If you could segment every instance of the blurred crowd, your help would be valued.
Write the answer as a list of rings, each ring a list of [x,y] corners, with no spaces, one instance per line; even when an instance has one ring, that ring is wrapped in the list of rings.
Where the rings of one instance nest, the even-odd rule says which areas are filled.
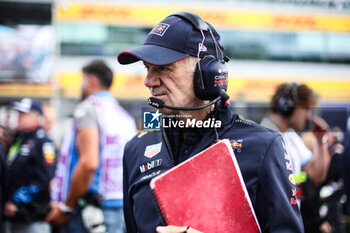
[[[53,58],[52,58],[54,42],[51,28],[47,26],[20,26],[15,29],[0,24],[0,32],[1,36],[0,45],[0,69],[2,72],[0,76],[2,82],[12,82],[15,80],[18,82],[30,82],[39,83],[47,81],[53,65]]]
[[[304,222],[305,232],[340,233],[350,232],[350,140],[349,127],[345,133],[338,127],[330,128],[326,120],[312,114],[312,110],[317,104],[317,98],[314,92],[304,84],[280,84],[271,100],[269,112],[260,124],[266,127],[281,133],[283,137],[288,155],[285,155],[294,174],[290,179],[298,187],[294,191],[295,201],[300,207]],[[14,102],[9,109],[16,114],[9,114],[9,119],[4,122],[15,121],[15,127],[5,123],[0,128],[0,211],[1,215],[0,228],[0,233],[35,232],[60,232],[60,226],[69,220],[57,216],[53,211],[57,208],[70,217],[76,206],[56,206],[52,204],[53,179],[62,168],[56,165],[63,154],[57,152],[64,149],[65,144],[55,145],[50,136],[51,131],[56,123],[55,110],[50,105],[31,98],[25,98],[20,101]],[[89,77],[85,84],[84,99],[101,91],[90,91],[96,80]],[[89,111],[89,107],[84,106],[74,113],[75,122],[80,124],[84,114],[81,109]],[[96,75],[94,68],[95,63],[83,71],[85,75]],[[81,140],[90,140],[83,135],[75,134]],[[91,129],[90,120],[83,123],[89,125],[80,127]],[[310,121],[312,126],[306,130],[306,126]],[[85,189],[82,196],[90,192]],[[82,151],[77,150],[78,157]],[[93,174],[98,170],[92,168]],[[130,129],[131,134],[137,132]],[[112,127],[111,123],[105,127]],[[98,129],[102,127],[99,122]],[[95,211],[93,216],[98,216]],[[78,146],[81,141],[77,140]],[[104,216],[106,222],[108,217]]]
[[[270,109],[266,117],[262,119],[261,125],[281,133],[283,137],[288,155],[285,155],[290,162],[286,166],[293,170],[293,175],[292,182],[296,185],[295,196],[299,205],[303,219],[305,232],[320,232],[324,233],[339,232],[350,232],[346,227],[346,221],[348,226],[349,204],[349,155],[349,129],[344,133],[337,127],[332,128],[328,125],[327,120],[313,114],[312,110],[317,107],[318,103],[317,95],[306,84],[289,83],[291,84],[281,84],[277,89],[270,102]]]
[[[122,202],[122,158],[124,145],[136,132],[135,124],[132,118],[119,104],[109,91],[113,78],[113,72],[103,61],[95,60],[82,69],[83,79],[81,94],[82,100],[72,112],[73,118],[69,128],[61,141],[60,145],[55,144],[50,135],[55,124],[56,114],[53,108],[48,104],[32,98],[26,98],[12,103],[1,127],[0,136],[1,141],[0,148],[1,158],[0,175],[1,179],[0,188],[1,217],[0,226],[0,233],[28,233],[71,232],[124,232],[124,226]]]

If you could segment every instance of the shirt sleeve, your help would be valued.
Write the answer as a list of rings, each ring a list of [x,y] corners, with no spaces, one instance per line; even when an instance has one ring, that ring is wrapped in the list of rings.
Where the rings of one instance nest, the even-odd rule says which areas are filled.
[[[298,154],[300,155],[301,168],[302,168],[308,164],[311,160],[313,156],[312,152],[307,148],[305,144],[300,137],[296,133],[293,135],[297,150],[298,150]]]
[[[98,123],[97,114],[93,104],[87,101],[83,101],[83,102],[79,104],[74,112],[74,118],[77,130],[84,128],[94,128],[98,129],[99,128]]]
[[[287,164],[290,159],[286,152],[284,143],[281,136],[277,136],[273,141],[266,152],[260,172],[258,188],[255,206],[256,213],[259,221],[262,232],[276,232],[281,233],[294,232],[292,233],[300,232],[304,232],[302,220],[296,198],[296,188],[293,174],[292,173],[291,168],[288,168]]]
[[[300,162],[300,167],[302,168],[308,164],[311,160],[313,156],[311,151],[305,146],[305,144],[300,137],[295,131],[291,131],[293,132],[286,132],[285,135],[290,144],[290,147],[288,151],[291,151],[293,157],[296,157]]]

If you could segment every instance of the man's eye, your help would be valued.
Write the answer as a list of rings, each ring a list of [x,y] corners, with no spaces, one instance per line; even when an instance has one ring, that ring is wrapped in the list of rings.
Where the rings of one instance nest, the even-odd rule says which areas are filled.
[[[154,66],[144,65],[145,69],[148,71],[152,70],[154,72],[170,72],[172,71],[172,67],[170,65],[160,66]]]
[[[171,71],[172,70],[170,66],[160,66],[159,69],[161,71]]]

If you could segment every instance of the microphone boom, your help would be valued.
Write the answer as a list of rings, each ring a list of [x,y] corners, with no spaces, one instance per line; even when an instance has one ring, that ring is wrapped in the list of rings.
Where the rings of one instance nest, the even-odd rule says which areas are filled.
[[[165,105],[163,101],[154,97],[150,97],[148,100],[148,104],[153,107],[158,108],[165,108],[175,110],[189,111],[200,110],[205,108],[215,103],[223,97],[219,96],[210,102],[204,105],[196,107],[174,107],[166,105]]]

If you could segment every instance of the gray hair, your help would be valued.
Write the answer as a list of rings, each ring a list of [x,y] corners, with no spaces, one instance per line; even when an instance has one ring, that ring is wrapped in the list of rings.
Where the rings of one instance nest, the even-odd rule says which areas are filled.
[[[193,73],[194,73],[198,62],[199,62],[197,57],[191,56],[190,56],[185,59],[185,60],[188,67],[188,72]]]

